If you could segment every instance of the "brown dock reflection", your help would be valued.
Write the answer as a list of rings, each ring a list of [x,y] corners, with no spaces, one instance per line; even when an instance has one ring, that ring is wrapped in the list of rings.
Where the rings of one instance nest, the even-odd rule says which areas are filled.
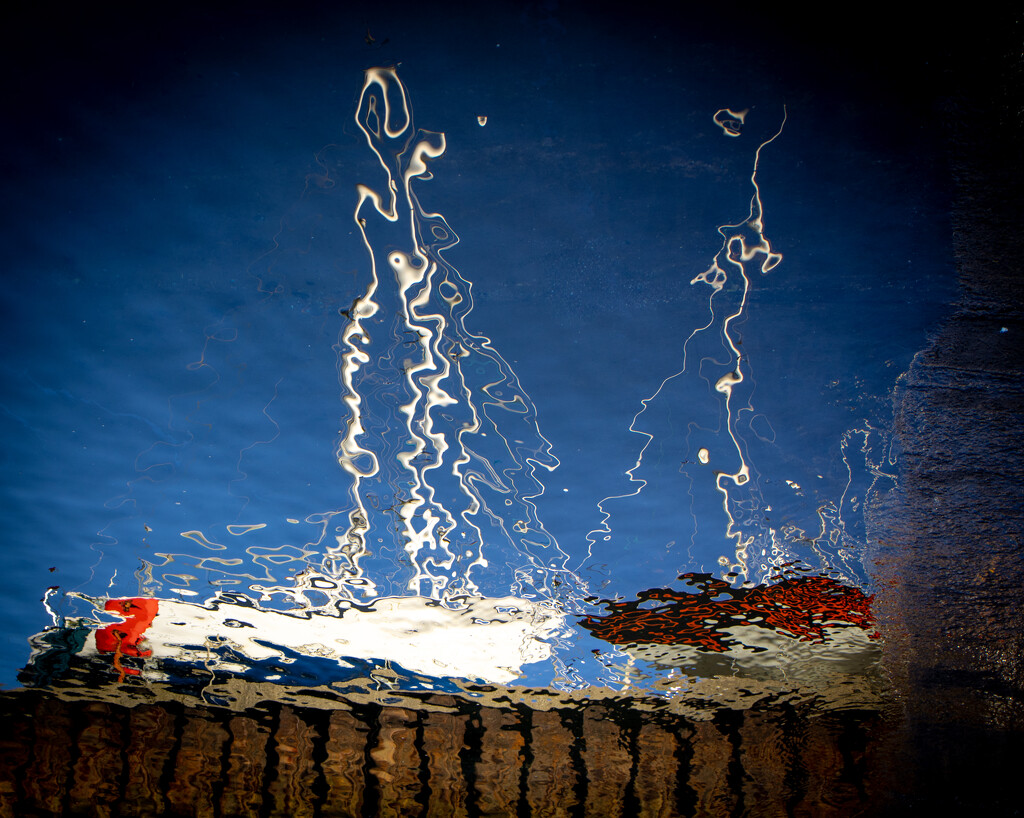
[[[219,816],[524,816],[843,815],[862,810],[869,803],[873,766],[880,762],[866,751],[881,720],[864,710],[815,712],[787,705],[772,709],[720,710],[704,720],[634,709],[618,701],[534,710],[522,704],[495,707],[452,696],[430,696],[396,706],[335,701],[330,710],[270,702],[242,713],[175,702],[134,704],[63,698],[39,691],[20,691],[0,697],[5,732],[0,741],[0,815]]]

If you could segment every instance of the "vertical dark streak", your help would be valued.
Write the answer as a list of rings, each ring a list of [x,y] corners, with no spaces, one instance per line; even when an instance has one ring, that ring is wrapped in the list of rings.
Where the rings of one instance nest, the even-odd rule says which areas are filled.
[[[18,773],[14,776],[16,780],[16,799],[15,804],[23,804],[27,797],[25,786],[27,779],[25,771],[29,769],[35,753],[28,748],[37,748],[36,733],[36,717],[33,712],[27,709],[20,714],[25,730],[22,736],[22,751],[21,760],[13,769]],[[10,735],[11,731],[9,723],[5,728],[5,732]]]
[[[627,711],[623,710],[621,719],[615,719],[619,722],[622,734],[626,741],[630,762],[629,782],[622,805],[621,814],[625,816],[640,815],[640,801],[636,786],[639,764],[639,753],[638,738],[641,724],[639,719],[631,716]]]
[[[267,709],[270,716],[269,725],[270,729],[268,734],[266,746],[266,764],[262,784],[260,818],[271,818],[274,805],[272,786],[278,778],[280,762],[277,746],[277,737],[281,723],[281,704],[267,702]]]
[[[131,728],[130,711],[126,708],[114,705],[111,709],[111,717],[119,719],[120,727],[118,738],[121,767],[117,780],[118,801],[120,801],[126,791],[130,773],[127,750],[131,741]]]
[[[532,711],[528,706],[520,704],[515,706],[515,711],[518,715],[519,731],[523,738],[523,757],[519,782],[519,797],[517,805],[517,818],[531,818],[531,812],[528,795],[529,791],[529,773],[534,760],[534,755],[532,747]]]
[[[377,815],[380,800],[379,777],[373,774],[375,763],[372,752],[377,743],[381,731],[380,717],[384,707],[376,705],[370,705],[360,716],[365,719],[368,729],[365,739],[363,772],[364,778],[363,817],[372,818]]]
[[[583,754],[584,743],[583,722],[583,708],[576,708],[570,710],[562,711],[562,723],[570,729],[573,739],[570,749],[570,756],[572,767],[576,773],[576,780],[574,786],[574,793],[576,800],[576,805],[573,813],[576,818],[582,818],[585,814],[589,778]]]
[[[479,818],[480,814],[477,789],[476,764],[482,753],[482,738],[483,730],[479,705],[471,704],[462,709],[469,717],[467,722],[464,741],[465,747],[460,756],[461,766],[467,789],[467,800],[466,805],[469,818]]]
[[[694,754],[695,727],[690,721],[680,721],[678,726],[683,726],[690,734],[688,738],[677,741],[674,755],[678,763],[678,772],[675,791],[676,810],[682,815],[695,815],[697,807],[697,793],[690,784],[690,778]]]
[[[422,807],[422,814],[426,814],[430,804],[431,789],[429,783],[430,778],[429,759],[425,751],[424,738],[424,724],[426,713],[422,710],[416,710],[416,728],[414,742],[414,749],[416,750],[419,763],[419,772],[418,776],[420,787],[416,800]]]
[[[329,756],[328,749],[328,744],[330,737],[330,718],[332,710],[325,710],[306,709],[302,713],[302,718],[315,728],[316,736],[311,756],[317,776],[311,787],[314,798],[314,815],[322,815],[322,809],[329,795],[329,785],[326,773],[326,762]]]
[[[741,758],[742,744],[741,728],[744,720],[744,711],[720,710],[714,717],[713,722],[727,737],[732,747],[732,754],[728,765],[727,780],[728,790],[737,796],[732,815],[741,816],[745,814],[744,779],[744,772]]]
[[[838,721],[836,743],[843,759],[842,778],[854,786],[861,802],[866,804],[868,797],[865,784],[863,757],[866,749],[866,732],[862,724],[870,722],[870,714],[857,711],[848,711],[835,714]]]
[[[213,800],[214,817],[219,818],[222,814],[223,797],[227,786],[227,779],[230,768],[230,759],[234,738],[232,734],[230,723],[231,719],[230,712],[217,710],[217,722],[225,730],[226,738],[222,747],[220,762],[221,773],[219,782],[214,785]]]
[[[224,793],[227,787],[230,758],[230,753],[232,745],[232,735],[230,727],[230,715],[228,711],[218,708],[209,713],[214,717],[213,722],[223,730],[225,738],[223,742],[219,760],[220,772],[217,780],[213,782],[211,794],[214,818],[219,818],[221,814],[221,808]]]
[[[170,789],[174,780],[174,775],[177,764],[177,759],[180,752],[183,734],[184,722],[183,718],[184,708],[180,705],[165,705],[167,712],[173,717],[172,730],[175,739],[173,751],[169,752],[160,773],[158,784],[160,792],[166,794]]]
[[[70,807],[70,803],[74,785],[75,770],[78,762],[81,757],[81,735],[85,719],[81,707],[73,704],[64,704],[70,712],[70,716],[68,728],[69,732],[68,740],[71,746],[64,782],[64,797],[61,806],[67,811]],[[162,779],[161,784],[165,789],[170,782]]]
[[[785,789],[788,795],[785,804],[787,816],[792,816],[805,797],[808,778],[805,759],[807,740],[806,720],[795,713],[792,708],[786,706],[781,721],[781,732],[786,747],[790,750],[784,780]]]

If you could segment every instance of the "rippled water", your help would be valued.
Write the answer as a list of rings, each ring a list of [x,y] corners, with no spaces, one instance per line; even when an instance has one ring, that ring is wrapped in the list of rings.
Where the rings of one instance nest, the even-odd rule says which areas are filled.
[[[177,685],[213,705],[241,701],[233,680],[386,695],[393,691],[473,694],[479,684],[687,695],[720,678],[841,690],[872,673],[879,641],[870,612],[872,539],[863,512],[894,485],[898,457],[888,434],[890,397],[950,290],[927,173],[881,115],[850,109],[818,89],[697,67],[699,55],[669,55],[664,64],[620,71],[632,48],[592,29],[563,41],[568,52],[509,69],[498,54],[529,54],[538,22],[527,18],[480,57],[403,53],[397,69],[373,34],[322,77],[323,46],[292,72],[297,99],[257,57],[212,60],[203,79],[164,78],[168,101],[147,96],[102,119],[86,106],[50,135],[68,178],[42,170],[37,206],[49,219],[28,226],[13,265],[34,282],[4,296],[19,316],[7,329],[17,351],[7,362],[9,569],[20,587],[5,598],[4,683],[61,684]],[[618,56],[590,60],[598,42]]]

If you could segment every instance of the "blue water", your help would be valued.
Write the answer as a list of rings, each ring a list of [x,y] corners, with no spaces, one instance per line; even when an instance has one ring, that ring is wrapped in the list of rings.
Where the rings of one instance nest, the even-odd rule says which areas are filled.
[[[559,467],[538,473],[544,492],[522,489],[581,590],[610,598],[669,584],[683,571],[721,571],[719,556],[731,553],[716,495],[682,447],[691,421],[719,423],[719,405],[698,372],[676,377],[638,422],[641,402],[682,369],[687,338],[709,321],[709,287],[692,283],[722,248],[721,226],[740,223],[749,213],[755,150],[786,124],[759,157],[758,176],[765,235],[784,260],[768,274],[753,276],[743,314],[731,329],[743,352],[743,446],[759,492],[736,500],[751,513],[747,529],[793,531],[789,556],[812,561],[822,554],[796,544],[799,532],[817,532],[822,506],[842,517],[842,535],[822,559],[846,580],[870,585],[869,542],[859,515],[865,491],[889,488],[869,467],[883,462],[892,389],[943,314],[953,286],[944,204],[929,133],[897,120],[900,111],[876,89],[842,88],[806,69],[808,56],[788,42],[731,41],[709,26],[670,36],[641,19],[615,20],[571,6],[504,7],[470,21],[385,13],[367,21],[329,12],[285,25],[271,14],[238,23],[225,15],[167,32],[126,75],[96,58],[8,136],[14,164],[4,224],[3,506],[6,529],[0,683],[11,685],[28,655],[28,637],[51,623],[40,599],[48,586],[100,597],[182,588],[199,594],[277,584],[322,558],[331,540],[315,516],[347,509],[352,480],[335,459],[345,416],[336,347],[347,311],[368,285],[369,257],[353,218],[357,182],[380,187],[380,170],[354,120],[366,68],[398,64],[419,127],[446,134],[447,150],[415,188],[424,210],[441,214],[461,239],[444,257],[471,285],[475,308],[464,320],[515,372]],[[711,118],[720,108],[749,109],[740,138],[728,138]],[[605,502],[637,488],[627,475],[646,441],[630,424],[652,436],[639,475],[648,482],[635,498]],[[192,530],[226,547],[213,554],[180,535]],[[494,567],[516,556],[512,542],[495,544]],[[563,649],[566,663],[592,646],[581,636]],[[400,562],[380,553],[373,571],[381,579],[390,560],[402,585]],[[237,536],[224,527],[259,523],[267,528]],[[854,456],[869,437],[868,465]],[[201,558],[239,560],[237,568]]]

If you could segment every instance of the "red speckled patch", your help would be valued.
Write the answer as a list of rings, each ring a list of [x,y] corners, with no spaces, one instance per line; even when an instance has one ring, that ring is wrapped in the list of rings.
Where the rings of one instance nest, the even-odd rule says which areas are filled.
[[[636,601],[603,603],[610,613],[606,616],[587,616],[579,623],[599,638],[618,645],[634,643],[689,644],[717,653],[729,650],[725,629],[738,625],[754,625],[785,633],[805,641],[824,641],[826,623],[839,623],[873,629],[870,607],[873,596],[867,596],[857,588],[844,585],[824,576],[796,577],[752,588],[736,588],[707,574],[688,573],[679,577],[697,592],[656,589],[640,592]],[[873,631],[870,636],[877,639],[880,635]]]

